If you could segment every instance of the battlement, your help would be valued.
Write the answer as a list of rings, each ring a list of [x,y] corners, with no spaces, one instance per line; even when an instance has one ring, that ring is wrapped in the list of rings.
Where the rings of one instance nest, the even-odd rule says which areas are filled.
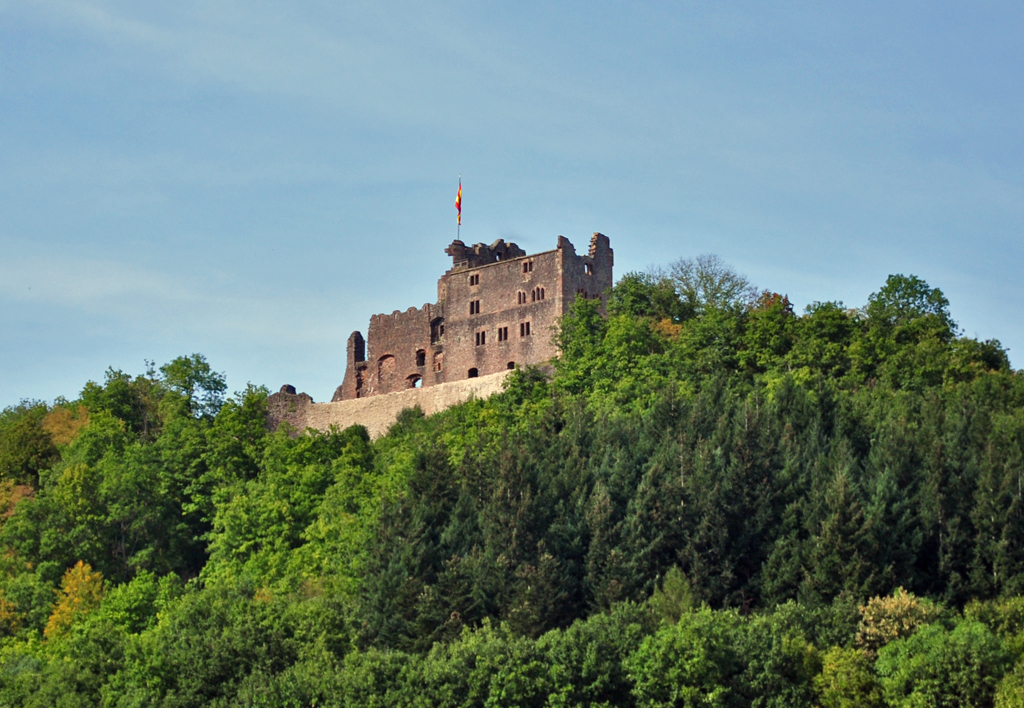
[[[453,267],[449,272],[474,268],[497,262],[527,256],[526,252],[514,243],[507,243],[502,239],[498,239],[489,246],[479,242],[468,248],[461,240],[456,240],[444,251],[453,258]]]
[[[426,303],[420,308],[411,307],[404,311],[396,310],[389,314],[379,314],[371,315],[370,322],[370,327],[379,326],[403,326],[407,323],[414,322],[418,322],[425,317],[429,319],[437,314],[443,309],[442,305]]]

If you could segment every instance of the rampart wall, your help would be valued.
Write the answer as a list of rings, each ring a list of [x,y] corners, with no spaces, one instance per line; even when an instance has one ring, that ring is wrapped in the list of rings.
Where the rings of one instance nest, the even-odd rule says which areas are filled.
[[[505,371],[491,375],[441,384],[427,388],[412,388],[381,396],[323,403],[316,403],[305,393],[295,393],[294,387],[286,386],[268,398],[269,423],[272,430],[285,421],[298,432],[311,428],[326,432],[332,425],[343,429],[355,424],[365,425],[373,439],[383,436],[393,424],[402,410],[419,406],[428,416],[473,398],[486,398],[502,390],[505,379],[511,372]]]

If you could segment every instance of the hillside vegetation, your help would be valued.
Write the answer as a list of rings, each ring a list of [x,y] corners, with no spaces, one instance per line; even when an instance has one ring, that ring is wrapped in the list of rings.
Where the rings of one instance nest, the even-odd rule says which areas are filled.
[[[578,300],[556,333],[563,353],[552,376],[517,370],[503,393],[428,417],[406,410],[388,435],[371,443],[363,427],[292,435],[266,431],[266,390],[255,386],[226,398],[224,379],[196,354],[135,376],[112,370],[73,401],[25,402],[0,416],[0,706],[680,706],[876,707],[1024,706],[1024,375],[1011,369],[1000,343],[961,337],[941,292],[912,276],[891,276],[861,310],[826,301],[795,314],[786,297],[760,292],[710,257],[657,273],[629,273],[609,292],[607,319],[593,300]]]

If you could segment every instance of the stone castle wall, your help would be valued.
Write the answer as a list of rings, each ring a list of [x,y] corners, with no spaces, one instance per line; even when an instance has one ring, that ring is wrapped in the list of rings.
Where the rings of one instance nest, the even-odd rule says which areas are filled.
[[[599,299],[603,313],[605,292],[612,286],[613,253],[607,236],[594,232],[587,254],[578,254],[570,241],[560,235],[553,250],[529,255],[518,246],[499,239],[492,244],[467,246],[457,239],[445,250],[453,259],[452,267],[438,280],[438,303],[372,316],[365,341],[360,332],[353,332],[347,343],[347,363],[343,383],[337,389],[330,403],[314,403],[312,398],[287,385],[268,399],[271,428],[285,421],[300,432],[308,428],[327,430],[333,425],[344,428],[357,423],[365,425],[375,438],[385,433],[403,409],[418,405],[428,415],[473,397],[486,397],[499,390],[510,370],[523,366],[546,367],[557,354],[556,324],[577,297]]]
[[[350,336],[345,376],[332,401],[359,399],[476,378],[527,365],[544,366],[559,353],[554,338],[556,324],[577,296],[603,299],[604,292],[612,285],[613,253],[606,235],[594,232],[587,254],[578,254],[570,241],[559,235],[555,249],[530,255],[516,245],[499,239],[490,245],[476,244],[470,247],[457,240],[445,250],[453,259],[452,267],[438,281],[438,303],[371,317],[366,341],[358,331]]]
[[[527,364],[538,365],[548,361],[558,353],[552,339],[554,326],[561,314],[559,307],[559,284],[562,265],[562,251],[553,250],[504,262],[499,262],[465,271],[454,271],[444,276],[447,292],[444,352],[448,381],[470,378],[472,371],[481,376]],[[471,303],[477,303],[477,311],[471,311]]]
[[[311,397],[303,393],[296,393],[292,386],[284,386],[281,391],[268,397],[269,424],[272,430],[285,421],[298,433],[310,428],[322,431],[329,430],[331,426],[343,429],[355,424],[365,425],[373,439],[383,436],[393,424],[402,410],[419,406],[428,416],[473,398],[483,399],[501,391],[505,380],[510,372],[504,371],[496,374],[423,388],[403,390],[389,395],[316,404]]]

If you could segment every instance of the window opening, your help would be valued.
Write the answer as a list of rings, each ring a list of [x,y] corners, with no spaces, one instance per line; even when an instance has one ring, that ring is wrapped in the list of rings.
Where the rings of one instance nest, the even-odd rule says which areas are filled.
[[[473,368],[469,369],[467,374],[468,378],[474,378],[478,377],[478,369],[476,368]]]
[[[407,388],[422,388],[422,377],[417,374],[413,374],[408,376],[406,380]]]
[[[499,342],[508,340],[508,327],[499,327],[497,331],[498,337]]]
[[[523,337],[530,336],[531,332],[530,331],[530,322],[521,322],[520,325],[520,336]]]
[[[486,344],[486,331],[475,332],[475,338],[476,346],[481,346]]]
[[[425,366],[426,362],[426,351],[421,349],[416,351],[416,366],[421,367]]]
[[[479,314],[480,312],[480,300],[472,300],[469,304],[470,315]]]
[[[469,282],[470,285],[473,286],[479,285],[480,279],[479,274],[470,275]]]
[[[388,354],[380,357],[377,364],[377,379],[382,389],[386,391],[392,388],[396,377],[396,369],[395,356]]]
[[[523,261],[523,273],[528,273],[533,271],[533,261]]]
[[[431,331],[431,344],[438,344],[442,340],[444,333],[444,322],[443,318],[436,318],[430,323]]]
[[[507,369],[511,370],[515,369],[515,362],[510,360],[507,364]]]
[[[525,304],[527,301],[527,294],[523,291],[519,291],[517,294],[517,304]]]
[[[592,264],[586,262],[585,267],[585,271],[587,275],[593,275],[593,268]]]

